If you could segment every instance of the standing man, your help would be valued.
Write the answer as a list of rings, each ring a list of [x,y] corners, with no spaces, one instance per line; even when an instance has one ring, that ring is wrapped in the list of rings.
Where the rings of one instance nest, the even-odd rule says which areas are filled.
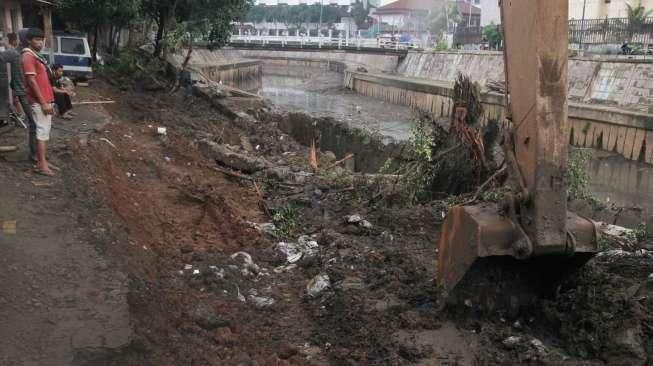
[[[9,33],[7,37],[9,45],[9,49],[0,54],[0,58],[4,62],[9,63],[11,68],[10,80],[10,85],[14,95],[19,102],[22,109],[26,116],[27,124],[29,132],[28,136],[29,154],[29,158],[32,163],[37,163],[37,157],[36,126],[31,114],[31,106],[27,99],[26,89],[24,81],[18,35],[14,33]]]
[[[46,147],[49,140],[52,121],[52,116],[54,112],[54,95],[50,80],[50,74],[46,60],[38,53],[44,48],[44,35],[43,31],[37,28],[30,28],[27,33],[26,38],[28,47],[23,50],[21,58],[23,72],[25,77],[28,101],[30,104],[30,109],[26,112],[31,114],[36,126],[37,154],[37,171],[43,175],[54,176],[52,169],[56,169],[54,166],[50,165],[46,159]]]

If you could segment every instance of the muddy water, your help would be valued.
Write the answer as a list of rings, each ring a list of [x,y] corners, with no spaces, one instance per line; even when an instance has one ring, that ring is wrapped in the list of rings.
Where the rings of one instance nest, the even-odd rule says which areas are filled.
[[[647,217],[653,215],[653,165],[626,160],[619,155],[593,149],[593,156],[589,170],[593,192],[600,200],[608,205],[614,204],[623,207],[636,207],[641,208]]]
[[[306,68],[263,65],[263,88],[257,92],[275,104],[291,111],[301,111],[320,116],[330,116],[348,124],[349,126],[361,128],[381,135],[387,138],[393,138],[399,140],[406,140],[410,135],[410,128],[412,124],[413,113],[409,107],[394,105],[372,98],[358,95],[342,87],[343,74],[319,68]]]

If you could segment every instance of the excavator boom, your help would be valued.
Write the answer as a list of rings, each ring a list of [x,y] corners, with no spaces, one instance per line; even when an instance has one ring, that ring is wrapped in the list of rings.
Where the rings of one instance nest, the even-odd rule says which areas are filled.
[[[452,291],[472,268],[477,262],[492,268],[491,258],[496,258],[497,263],[515,262],[514,268],[523,268],[533,280],[552,280],[564,272],[563,267],[575,267],[583,263],[597,251],[596,229],[593,222],[567,211],[567,187],[566,178],[569,124],[567,114],[568,0],[501,0],[507,95],[507,136],[504,148],[506,159],[515,187],[502,203],[452,207],[441,229],[437,274],[439,283],[446,291]]]

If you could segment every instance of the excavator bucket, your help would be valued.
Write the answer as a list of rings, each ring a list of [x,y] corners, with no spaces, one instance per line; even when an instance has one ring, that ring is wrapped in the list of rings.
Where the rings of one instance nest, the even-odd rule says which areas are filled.
[[[522,291],[515,282],[523,283],[527,289],[554,282],[570,270],[581,265],[597,251],[597,236],[594,223],[567,211],[567,189],[566,178],[569,126],[567,112],[568,14],[568,0],[501,0],[501,6],[504,41],[504,59],[507,91],[506,100],[508,133],[507,144],[504,148],[512,181],[516,182],[514,190],[500,205],[492,204],[453,207],[447,215],[441,231],[437,276],[439,285],[450,294],[464,281],[470,294],[482,292]]]
[[[518,225],[509,218],[498,213],[496,204],[489,203],[470,206],[455,206],[449,212],[441,228],[437,268],[437,278],[439,284],[451,303],[460,303],[472,299],[475,307],[488,311],[498,308],[507,309],[517,306],[527,306],[538,298],[551,292],[564,277],[587,262],[597,252],[597,230],[594,222],[568,212],[566,218],[567,238],[564,251],[521,259],[517,246],[521,234]]]

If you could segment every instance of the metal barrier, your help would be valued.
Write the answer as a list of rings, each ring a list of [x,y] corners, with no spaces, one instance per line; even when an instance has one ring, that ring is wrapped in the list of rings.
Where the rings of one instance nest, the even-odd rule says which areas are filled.
[[[382,49],[397,50],[418,49],[413,44],[408,42],[390,41],[358,37],[354,38],[346,37],[336,37],[302,36],[294,36],[246,35],[232,35],[230,39],[230,44],[249,44],[272,45],[279,45],[283,47],[316,47],[320,48],[324,47],[335,48],[355,48],[360,49],[365,48]]]

